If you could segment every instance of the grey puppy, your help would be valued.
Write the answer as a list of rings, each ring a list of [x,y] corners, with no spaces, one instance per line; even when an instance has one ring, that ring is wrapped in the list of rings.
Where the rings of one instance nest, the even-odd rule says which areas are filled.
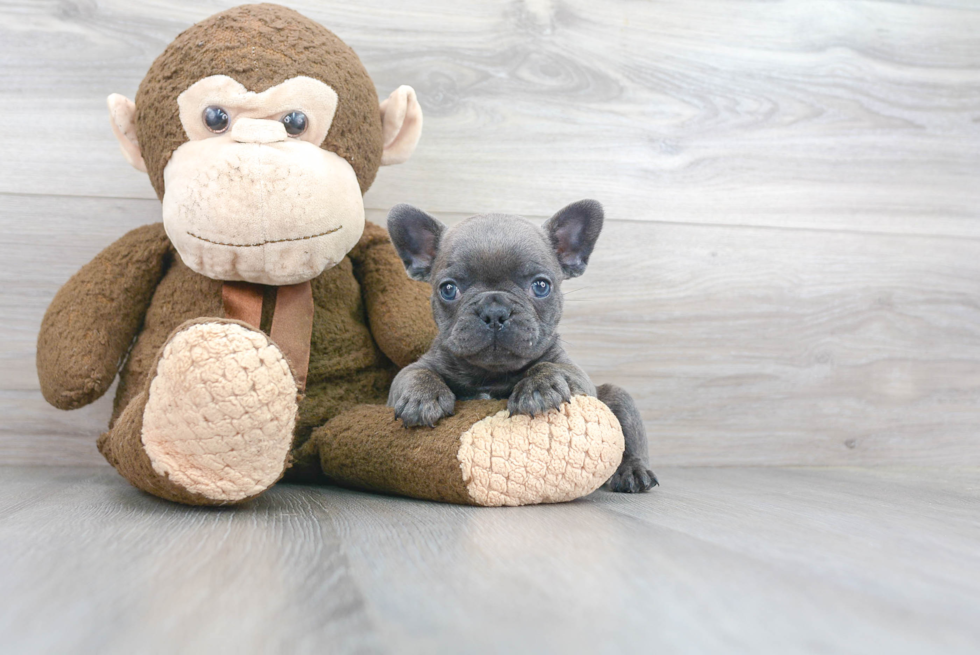
[[[507,398],[510,413],[533,415],[545,412],[579,394],[596,396],[612,409],[622,426],[625,438],[625,458],[607,485],[616,492],[642,492],[658,484],[647,463],[647,440],[641,417],[630,395],[620,388],[607,384],[597,388],[563,350],[556,330],[563,308],[561,281],[583,274],[603,223],[603,207],[594,200],[582,200],[563,208],[540,228],[518,216],[491,214],[471,217],[449,229],[425,212],[404,203],[393,207],[388,216],[388,232],[411,278],[432,283],[432,311],[439,331],[429,351],[398,374],[391,385],[388,403],[406,426],[433,425],[441,418],[453,414],[455,399]]]

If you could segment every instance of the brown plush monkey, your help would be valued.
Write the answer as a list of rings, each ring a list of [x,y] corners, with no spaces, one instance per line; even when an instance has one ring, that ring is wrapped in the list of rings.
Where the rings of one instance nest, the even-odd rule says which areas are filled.
[[[428,308],[429,287],[408,279],[384,229],[365,222],[362,200],[380,165],[399,163],[409,158],[421,133],[422,113],[412,88],[402,86],[379,106],[375,88],[355,53],[330,31],[287,8],[264,4],[243,6],[213,16],[181,33],[152,65],[133,102],[117,94],[108,98],[112,125],[127,161],[148,175],[163,205],[163,223],[137,228],[108,247],[67,282],[47,309],[38,340],[37,367],[44,397],[57,408],[74,409],[96,400],[120,376],[109,431],[98,440],[101,453],[134,486],[168,500],[197,505],[233,504],[257,496],[281,478],[292,463],[291,473],[323,472],[334,482],[423,498],[486,505],[566,501],[595,489],[617,469],[623,437],[609,410],[595,399],[577,398],[560,410],[535,418],[507,416],[499,402],[460,403],[457,414],[434,428],[405,429],[383,405],[394,373],[424,353],[436,331]]]

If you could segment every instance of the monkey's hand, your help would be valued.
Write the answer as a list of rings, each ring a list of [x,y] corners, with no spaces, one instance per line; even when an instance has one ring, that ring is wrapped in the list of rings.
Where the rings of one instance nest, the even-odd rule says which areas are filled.
[[[584,375],[580,374],[580,369],[563,364],[548,362],[541,362],[531,367],[524,378],[516,385],[508,400],[508,410],[513,414],[537,415],[558,407],[564,402],[568,402],[573,395],[595,395],[595,389]]]
[[[387,405],[395,409],[395,418],[400,418],[406,427],[425,426],[433,427],[442,417],[454,415],[455,396],[438,374],[428,369],[410,366],[402,370],[396,377],[392,384]]]
[[[60,409],[73,409],[93,402],[109,388],[142,324],[153,294],[165,271],[170,244],[162,225],[158,223],[133,230],[109,246],[83,267],[59,290],[46,312],[39,332],[36,361],[41,390],[46,400]]]

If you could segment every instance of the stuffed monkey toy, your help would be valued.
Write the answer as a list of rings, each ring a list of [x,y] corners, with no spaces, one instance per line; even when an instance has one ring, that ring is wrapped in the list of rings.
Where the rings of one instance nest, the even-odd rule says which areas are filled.
[[[501,400],[460,402],[455,415],[433,427],[405,428],[384,404],[394,373],[423,354],[436,333],[428,302],[430,287],[409,279],[384,229],[365,221],[362,197],[381,166],[406,161],[422,133],[422,113],[413,89],[403,85],[379,105],[374,85],[355,53],[330,31],[291,10],[270,4],[240,6],[208,18],[181,33],[152,64],[133,101],[115,94],[108,98],[112,127],[127,161],[148,176],[162,204],[163,222],[135,229],[105,249],[61,287],[44,316],[38,340],[37,365],[43,397],[57,408],[74,409],[95,401],[120,376],[109,429],[98,441],[99,452],[134,486],[164,499],[192,505],[234,505],[257,496],[283,477],[320,478],[338,484],[438,501],[484,505],[510,505],[566,501],[594,491],[615,472],[623,451],[623,436],[614,415],[595,398],[576,397],[560,409],[534,417],[508,415]]]

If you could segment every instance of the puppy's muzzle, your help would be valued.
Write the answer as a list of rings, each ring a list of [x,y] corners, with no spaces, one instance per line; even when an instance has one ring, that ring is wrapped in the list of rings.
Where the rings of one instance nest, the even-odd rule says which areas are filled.
[[[476,313],[487,328],[494,331],[498,331],[504,328],[513,315],[513,307],[499,294],[488,294],[478,305],[475,309]]]

